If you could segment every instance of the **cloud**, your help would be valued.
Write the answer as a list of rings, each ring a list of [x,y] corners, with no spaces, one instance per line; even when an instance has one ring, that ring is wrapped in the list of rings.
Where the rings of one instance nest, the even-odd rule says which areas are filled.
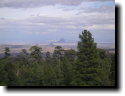
[[[115,38],[111,36],[111,35],[115,33],[115,8],[112,3],[111,5],[106,3],[109,1],[115,1],[113,0],[63,0],[14,0],[1,0],[0,5],[0,7],[8,7],[10,8],[5,8],[6,10],[11,11],[7,9],[15,10],[7,14],[5,12],[5,15],[1,16],[0,19],[0,39],[1,41],[10,40],[33,40],[37,42],[43,40],[43,42],[47,40],[57,40],[60,38],[64,37],[67,39],[71,39],[73,40],[78,39],[78,34],[79,34],[85,29],[87,29],[91,31],[96,35],[93,35],[99,37],[99,40],[107,38],[107,36],[109,36],[108,38]],[[50,5],[54,5],[56,4],[69,5],[67,6],[51,6],[41,7],[41,6]],[[10,9],[12,8],[30,8],[26,10],[20,9]],[[63,10],[63,8],[72,9],[67,11]],[[103,1],[107,1],[104,5]],[[89,2],[97,2],[95,3],[87,3]],[[42,8],[32,8],[34,7],[40,7]],[[89,1],[84,3],[81,3],[85,1]],[[19,15],[13,15],[13,13],[17,14]],[[24,18],[23,15],[27,14]],[[75,7],[73,6],[69,6],[71,5],[75,5]],[[2,11],[4,8],[0,8]],[[12,18],[8,16],[13,16],[13,18]],[[23,10],[24,11],[19,11],[19,10]],[[86,7],[84,6],[82,5],[86,5]],[[20,18],[21,16],[22,15],[22,18]],[[52,2],[49,1],[54,1]]]
[[[0,7],[4,7],[17,8],[29,8],[40,7],[50,5],[54,5],[58,4],[63,5],[76,5],[74,6],[79,5],[83,2],[96,2],[96,1],[100,2],[111,1],[116,1],[114,0],[0,0]]]
[[[115,7],[113,6],[100,6],[102,7],[92,8],[80,8],[78,13],[75,14],[78,15],[79,15],[83,13],[107,13],[112,14],[110,13],[115,13]]]
[[[54,5],[58,4],[65,5],[78,5],[84,0],[1,0],[0,3],[0,7],[5,7],[20,8],[28,8],[39,7],[49,5]]]
[[[82,0],[85,1],[90,1],[94,2],[97,1],[101,2],[112,1],[116,1],[114,0]]]
[[[108,30],[106,29],[110,30],[114,30],[115,29],[115,25],[113,24],[103,24],[101,25],[98,24],[90,26],[85,26],[84,29],[93,30]]]
[[[22,29],[27,31],[27,30],[29,31],[33,31],[37,33],[38,34],[40,34],[40,30],[42,30],[41,34],[45,34],[43,33],[42,32],[52,33],[53,32],[62,32],[63,29],[64,31],[64,29],[69,31],[70,30],[80,30],[78,29],[82,30],[83,28],[100,30],[100,29],[104,30],[102,29],[107,29],[111,30],[111,27],[109,27],[112,23],[114,26],[115,22],[115,17],[114,13],[112,14],[106,13],[108,14],[104,13],[95,13],[91,14],[91,12],[86,14],[80,14],[82,15],[78,16],[77,15],[71,18],[54,17],[39,16],[31,17],[27,18],[23,20],[10,20],[3,18],[5,19],[0,19],[0,26],[7,29],[7,28],[14,27]],[[103,28],[105,24],[105,26],[107,27]],[[114,28],[113,26],[112,29]],[[32,33],[34,33],[32,32],[30,32]],[[6,27],[3,27],[4,26]]]
[[[0,40],[4,40],[5,42],[6,38],[8,40],[12,39],[13,40],[22,40],[23,38],[24,42],[26,40],[34,40],[35,42],[49,40],[54,40],[64,37],[67,39],[71,39],[74,40],[77,38],[78,40],[78,34],[79,34],[83,31],[81,30],[87,29],[91,31],[92,31],[93,35],[94,33],[97,34],[93,36],[97,36],[98,34],[105,34],[103,35],[99,35],[99,36],[103,37],[107,38],[108,37],[105,36],[109,36],[108,38],[113,38],[115,37],[110,36],[108,35],[114,33],[115,28],[114,27],[114,22],[113,24],[114,19],[112,18],[102,17],[98,16],[92,16],[88,17],[86,16],[76,17],[68,19],[52,17],[37,16],[39,17],[33,17],[29,19],[21,20],[8,20],[4,19],[5,22],[6,20],[6,24],[3,25],[6,26],[6,27],[1,28],[0,29],[1,36],[2,36]],[[0,26],[2,27],[2,26],[4,22],[2,23],[0,23]],[[110,20],[112,19],[112,23]],[[98,38],[102,39],[100,37]],[[10,23],[7,23],[8,22]],[[14,35],[11,35],[12,34]]]

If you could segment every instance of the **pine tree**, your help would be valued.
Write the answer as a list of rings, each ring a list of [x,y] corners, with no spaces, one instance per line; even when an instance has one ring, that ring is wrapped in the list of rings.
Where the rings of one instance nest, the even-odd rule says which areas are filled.
[[[10,50],[7,46],[4,51],[5,51],[4,54],[5,54],[5,58],[9,57],[10,55]]]
[[[101,81],[101,78],[99,78],[98,74],[100,70],[100,68],[99,70],[100,65],[98,61],[98,53],[96,45],[96,42],[95,44],[93,37],[92,39],[92,35],[89,31],[85,30],[84,30],[80,36],[79,34],[79,37],[81,41],[78,42],[78,59],[75,65],[75,75],[74,79],[72,83],[73,85],[84,86],[96,86],[100,85]]]
[[[111,67],[111,60],[109,56],[108,57],[109,52],[108,54],[104,49],[98,49],[99,57],[98,61],[100,65],[99,69],[100,69],[98,76],[101,78],[101,82],[100,85],[105,86],[110,86],[111,84],[110,76],[111,72],[110,73]]]
[[[9,86],[13,86],[17,85],[16,81],[17,83],[17,76],[16,75],[17,71],[16,64],[12,62],[14,62],[11,58],[7,58],[5,59],[5,63],[4,70],[6,71],[7,75],[7,85]]]
[[[53,56],[55,62],[58,63],[59,67],[60,66],[62,58],[63,58],[64,54],[64,49],[60,46],[56,46],[54,51]]]
[[[29,54],[26,49],[22,49],[22,50],[18,56],[18,60],[19,58],[20,63],[22,63],[22,65],[29,65]]]
[[[76,60],[76,51],[72,49],[68,50],[65,50],[65,56],[68,60],[69,59],[70,62],[72,62]]]
[[[33,59],[36,59],[34,60],[38,63],[41,61],[42,57],[42,51],[41,53],[42,50],[43,49],[38,46],[32,46],[30,49],[31,53],[30,54]]]
[[[45,56],[46,61],[48,64],[52,62],[51,58],[52,60],[50,52],[46,52],[46,58]]]
[[[63,79],[63,84],[66,86],[70,86],[73,78],[73,67],[72,69],[73,65],[73,61],[70,61],[69,58],[65,57],[64,56],[62,63],[63,63],[62,66],[62,71],[64,76]]]
[[[110,77],[111,83],[112,81],[112,86],[115,86],[115,77],[116,79],[115,74],[116,74],[115,69],[115,54],[112,53],[110,59],[111,57],[111,67],[110,72],[111,72]]]
[[[63,60],[64,53],[64,49],[60,46],[56,46],[54,51],[53,56],[55,66],[56,70],[55,68],[56,76],[56,85],[60,86],[58,85],[64,85],[63,82],[64,76],[62,68],[63,64],[62,60]]]
[[[64,49],[60,46],[56,46],[53,54],[53,57],[57,59],[61,59],[61,58],[64,54]]]

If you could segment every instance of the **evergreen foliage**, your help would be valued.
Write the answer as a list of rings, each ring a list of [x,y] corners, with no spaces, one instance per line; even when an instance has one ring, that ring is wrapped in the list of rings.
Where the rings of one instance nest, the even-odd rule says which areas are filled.
[[[116,75],[115,68],[115,54],[112,53],[112,54],[108,52],[103,49],[98,49],[95,42],[94,43],[94,39],[89,31],[85,30],[79,36],[80,40],[78,43],[78,51],[72,50],[74,49],[65,50],[60,46],[56,46],[54,52],[52,53],[48,52],[44,53],[42,52],[42,48],[36,45],[31,47],[28,52],[26,49],[22,49],[22,50],[17,57],[12,57],[10,51],[10,50],[7,46],[5,49],[4,56],[5,54],[4,58],[0,58],[0,85],[7,86],[115,86],[115,73]]]
[[[10,50],[7,46],[4,51],[5,51],[4,54],[5,54],[5,58],[9,57],[10,55]]]
[[[96,46],[96,42],[95,44],[93,37],[92,39],[92,35],[89,31],[85,30],[84,30],[80,36],[79,34],[79,37],[81,41],[78,42],[78,57],[77,61],[75,65],[75,74],[74,79],[72,83],[73,85],[86,86],[101,86],[110,85],[109,76],[110,70],[109,72],[110,67],[109,63],[111,62],[109,60],[108,62],[106,58],[107,57],[101,56],[105,54],[100,52],[99,52]],[[102,58],[104,59],[101,59]]]

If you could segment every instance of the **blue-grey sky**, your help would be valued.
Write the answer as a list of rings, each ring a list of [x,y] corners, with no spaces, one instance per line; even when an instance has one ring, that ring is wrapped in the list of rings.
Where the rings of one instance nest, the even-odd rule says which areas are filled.
[[[78,35],[85,29],[89,30],[93,35],[94,38],[96,42],[100,43],[101,42],[106,43],[104,42],[110,43],[114,43],[115,41],[115,0],[0,0],[0,44],[8,43],[19,44],[40,43],[45,43],[60,40],[58,39],[63,38],[68,42],[75,42],[79,40]]]

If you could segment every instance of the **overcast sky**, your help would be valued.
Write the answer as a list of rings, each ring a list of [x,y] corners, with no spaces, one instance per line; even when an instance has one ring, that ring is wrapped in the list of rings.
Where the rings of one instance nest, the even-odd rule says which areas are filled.
[[[34,43],[41,43],[55,41],[60,40],[58,39],[63,38],[68,42],[75,42],[79,40],[78,35],[85,29],[89,30],[93,35],[94,38],[96,42],[100,43],[106,43],[104,42],[110,43],[114,43],[115,41],[115,0],[0,0],[0,44],[7,43],[23,44]]]

